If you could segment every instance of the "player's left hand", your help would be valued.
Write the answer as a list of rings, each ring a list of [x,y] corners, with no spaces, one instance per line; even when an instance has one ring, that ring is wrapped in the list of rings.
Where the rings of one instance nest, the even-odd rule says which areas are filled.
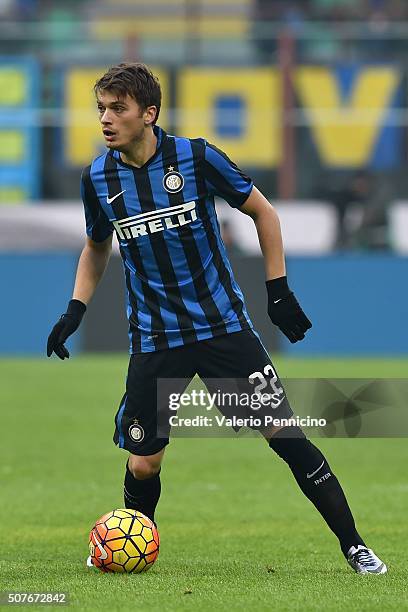
[[[266,285],[268,294],[268,313],[272,321],[292,343],[294,343],[304,339],[306,331],[312,327],[312,324],[303,311],[296,298],[289,288],[287,282],[286,276],[275,279],[266,281]]]

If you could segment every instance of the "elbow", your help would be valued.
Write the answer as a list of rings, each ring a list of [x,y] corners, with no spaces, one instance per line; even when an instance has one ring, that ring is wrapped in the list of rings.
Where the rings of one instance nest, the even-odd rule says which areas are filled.
[[[263,208],[262,211],[257,212],[257,214],[252,217],[256,225],[265,225],[269,226],[274,225],[280,225],[279,217],[274,207],[271,204],[269,208]]]
[[[94,253],[99,254],[110,255],[112,251],[112,236],[109,236],[107,239],[101,242],[97,242],[89,238],[88,238],[84,248],[89,250]]]

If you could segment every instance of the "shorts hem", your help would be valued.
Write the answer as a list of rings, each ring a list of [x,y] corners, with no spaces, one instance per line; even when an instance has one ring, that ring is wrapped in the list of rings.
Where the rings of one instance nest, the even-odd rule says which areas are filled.
[[[161,442],[151,446],[151,447],[138,448],[134,445],[125,441],[123,446],[119,446],[119,442],[114,441],[115,445],[119,448],[127,451],[133,454],[143,456],[147,456],[155,454],[159,452],[166,447],[169,443],[169,439],[162,439]]]

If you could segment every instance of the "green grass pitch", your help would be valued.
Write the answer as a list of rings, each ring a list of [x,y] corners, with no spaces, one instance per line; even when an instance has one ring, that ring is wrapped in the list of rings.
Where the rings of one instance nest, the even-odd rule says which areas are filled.
[[[162,547],[157,564],[144,575],[107,575],[85,568],[89,528],[100,515],[122,505],[122,482],[126,453],[117,449],[111,441],[113,417],[123,390],[127,360],[125,356],[75,357],[67,362],[42,359],[1,359],[1,526],[0,591],[28,592],[68,591],[72,607],[83,610],[245,610],[408,610],[406,583],[407,551],[407,481],[408,449],[405,439],[321,439],[317,441],[345,488],[361,534],[389,566],[388,576],[356,576],[345,563],[336,540],[310,503],[301,495],[287,466],[272,453],[261,439],[174,439],[168,448],[162,472],[162,497],[157,514]],[[277,360],[280,376],[404,377],[408,371],[406,360]]]

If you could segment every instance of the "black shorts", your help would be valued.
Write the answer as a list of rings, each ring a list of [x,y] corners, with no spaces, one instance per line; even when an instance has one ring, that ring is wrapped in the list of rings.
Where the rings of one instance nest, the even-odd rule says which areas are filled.
[[[172,389],[182,393],[190,380],[197,374],[205,384],[209,392],[215,390],[215,379],[227,379],[227,387],[235,380],[239,390],[253,393],[261,388],[263,394],[278,389],[281,395],[273,411],[273,417],[277,419],[292,417],[293,413],[269,356],[258,337],[251,329],[241,331],[186,345],[156,352],[139,354],[133,354],[130,359],[126,384],[126,391],[121,401],[115,420],[114,443],[136,455],[149,455],[157,453],[168,444],[170,429],[167,435],[158,436],[158,408],[157,379],[180,379],[172,383]],[[218,410],[229,418],[236,413],[236,406],[228,409],[217,404]],[[160,419],[163,415],[163,409],[171,413],[168,405],[160,408]],[[263,427],[253,427],[261,431]],[[239,417],[245,416],[240,412]],[[266,409],[270,414],[270,407]]]

